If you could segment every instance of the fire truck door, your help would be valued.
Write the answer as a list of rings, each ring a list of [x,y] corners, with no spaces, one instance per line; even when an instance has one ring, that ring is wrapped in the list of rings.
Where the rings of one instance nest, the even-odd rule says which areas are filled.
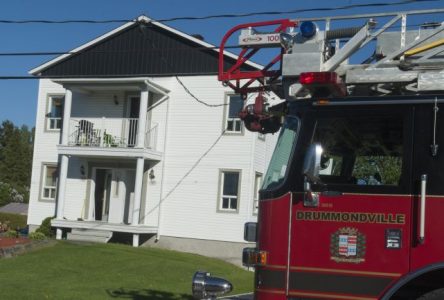
[[[377,299],[388,287],[409,270],[411,198],[409,190],[411,171],[410,164],[412,140],[411,136],[413,109],[405,107],[395,109],[373,108],[358,109],[344,108],[314,113],[311,120],[313,135],[312,143],[320,144],[323,148],[323,155],[321,161],[321,184],[312,185],[312,189],[319,198],[319,203],[315,205],[303,201],[309,194],[303,191],[293,194],[293,198],[287,292],[289,298],[299,299],[304,297],[320,299]]]
[[[444,230],[443,216],[444,208],[444,143],[444,105],[431,103],[417,106],[415,114],[415,134],[412,181],[413,188],[413,237],[411,255],[411,271],[414,272],[419,269],[444,264],[444,240],[442,237]],[[421,201],[421,190],[422,185],[421,178],[426,175],[424,179],[425,188],[424,193],[424,202]],[[421,223],[423,223],[423,234],[421,234]],[[423,206],[424,213],[421,217],[421,210]]]

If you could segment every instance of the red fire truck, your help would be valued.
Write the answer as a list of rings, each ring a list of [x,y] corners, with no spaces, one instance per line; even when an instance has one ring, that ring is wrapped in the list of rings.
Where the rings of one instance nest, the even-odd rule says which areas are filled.
[[[258,93],[255,102],[246,106],[240,114],[247,129],[264,133],[281,132],[260,192],[258,223],[246,223],[245,240],[256,243],[256,248],[244,248],[243,265],[255,268],[254,298],[258,300],[301,299],[417,299],[432,300],[444,299],[444,149],[439,146],[444,144],[444,42],[444,9],[292,20],[281,20],[240,25],[228,32],[221,43],[219,79],[239,94]],[[228,282],[198,271],[193,279],[193,293],[200,298],[210,298],[232,289]],[[232,35],[240,30],[239,43],[242,47],[237,64],[225,70],[223,50]],[[261,50],[280,52],[261,70],[252,71],[243,68],[244,64]],[[286,100],[273,107],[266,104],[267,93],[274,93]]]

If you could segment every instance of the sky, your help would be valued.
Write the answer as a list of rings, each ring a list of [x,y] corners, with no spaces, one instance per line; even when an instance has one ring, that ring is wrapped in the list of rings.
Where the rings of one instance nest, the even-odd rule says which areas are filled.
[[[334,7],[357,4],[398,2],[399,0],[342,0],[331,1],[319,0],[315,1],[281,0],[268,1],[264,0],[225,0],[221,1],[207,0],[79,0],[72,1],[60,0],[5,0],[0,2],[0,20],[25,20],[34,19],[51,20],[84,19],[100,20],[119,19],[132,19],[143,14],[156,20],[184,16],[200,16],[224,14],[235,14],[268,11],[286,11],[305,8]],[[62,52],[71,50],[121,25],[115,24],[0,24],[0,53],[9,52]],[[255,21],[261,21],[285,18],[298,18],[327,16],[337,14],[344,15],[349,14],[436,8],[444,8],[444,1],[435,1],[385,7],[377,7],[354,9],[330,12],[305,13],[274,16],[266,16],[195,21],[178,21],[165,23],[188,34],[200,33],[208,43],[218,45],[226,31],[239,24]],[[33,127],[35,123],[36,106],[38,89],[38,80],[0,80],[0,101],[3,105],[0,109],[0,121],[9,120],[18,126],[25,125]],[[50,60],[56,56],[0,56],[0,76],[27,76],[30,70]]]

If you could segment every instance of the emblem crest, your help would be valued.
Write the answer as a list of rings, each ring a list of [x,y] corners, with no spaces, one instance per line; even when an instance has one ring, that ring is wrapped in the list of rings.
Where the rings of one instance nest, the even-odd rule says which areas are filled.
[[[365,261],[366,243],[366,237],[360,232],[356,228],[348,227],[341,228],[331,235],[330,249],[331,259],[338,263],[360,263]]]

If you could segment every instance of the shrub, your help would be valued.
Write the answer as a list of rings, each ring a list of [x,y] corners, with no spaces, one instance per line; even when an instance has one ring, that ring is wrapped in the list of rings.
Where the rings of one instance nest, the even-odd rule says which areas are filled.
[[[55,218],[53,217],[48,217],[43,220],[41,226],[35,231],[41,233],[45,236],[48,237],[54,237],[55,235],[55,230],[51,228],[51,220]]]
[[[25,228],[27,225],[27,216],[23,215],[6,213],[0,213],[0,233],[2,230],[2,226],[7,223],[7,229],[2,231],[7,231],[8,229]]]
[[[29,238],[33,240],[42,240],[46,239],[46,237],[43,233],[39,232],[33,232],[29,234]]]
[[[5,236],[11,238],[17,238],[18,236],[18,232],[14,230],[10,230],[6,232]]]

